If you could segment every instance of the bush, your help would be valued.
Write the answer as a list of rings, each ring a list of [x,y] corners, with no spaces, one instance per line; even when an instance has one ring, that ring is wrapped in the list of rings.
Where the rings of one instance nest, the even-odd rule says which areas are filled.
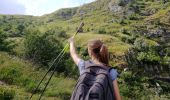
[[[145,51],[147,52],[142,52],[138,53],[137,58],[139,61],[148,62],[158,62],[159,63],[161,59],[159,55],[153,51]]]
[[[139,38],[138,40],[137,38],[134,44],[134,47],[129,50],[126,54],[125,57],[129,67],[133,69],[135,71],[133,72],[139,71],[140,73],[145,72],[147,76],[148,75],[155,75],[159,76],[160,73],[160,76],[162,72],[167,72],[167,67],[170,63],[169,60],[169,56],[165,54],[167,53],[165,52],[161,52],[164,51],[164,47],[163,47],[159,45],[154,41],[143,38]]]
[[[122,25],[125,25],[129,23],[128,21],[124,19],[120,19],[118,23]]]
[[[121,42],[122,41],[129,44],[134,44],[135,38],[131,36],[122,36],[121,38]]]
[[[154,49],[155,48],[159,46],[158,43],[155,42],[155,41],[144,39],[146,38],[139,38],[135,40],[134,45],[135,48],[141,51],[146,51],[152,48]]]
[[[11,84],[18,83],[17,79],[18,78],[19,80],[19,78],[22,74],[17,68],[13,67],[14,68],[9,67],[5,67],[0,70],[1,75],[0,73],[0,79],[4,81],[9,84]],[[16,78],[16,77],[17,77],[17,78]]]
[[[33,88],[35,88],[37,83],[37,81],[36,83],[34,79],[36,78],[32,78],[35,76],[24,76],[22,71],[21,70],[17,65],[17,67],[15,66],[7,66],[9,67],[4,67],[0,69],[0,80],[1,80],[8,84],[13,85],[17,85],[22,86],[26,88],[26,91],[32,92]]]
[[[124,33],[122,34],[130,35],[130,34],[127,29],[123,28],[119,30],[121,31],[120,32]]]
[[[120,83],[121,81],[122,85],[121,83],[119,87],[120,87],[120,92],[122,96],[127,98],[135,100],[136,99],[143,98],[147,99],[146,100],[150,98],[150,97],[148,96],[153,94],[148,87],[145,86],[150,84],[147,83],[148,79],[142,76],[135,74],[134,74],[130,71],[126,72],[122,72],[122,73],[118,81]],[[126,98],[122,98],[124,99]]]
[[[6,51],[8,52],[12,51],[13,47],[14,49],[14,45],[10,45],[11,43],[11,41],[7,41],[7,37],[8,39],[7,35],[8,34],[4,32],[0,30],[0,51]]]
[[[136,14],[132,14],[128,16],[128,19],[131,20],[138,20],[139,18],[140,17]]]
[[[63,38],[67,38],[67,36],[66,31],[59,28],[57,29],[48,30],[46,33],[50,33],[55,36],[58,37]]]
[[[98,31],[99,34],[105,34],[106,32],[105,28],[99,28]]]
[[[32,32],[31,32],[27,34],[24,42],[25,46],[25,56],[29,59],[38,64],[43,64],[41,65],[47,66],[49,62],[55,58],[59,53],[63,47],[62,44],[59,39],[58,39],[54,37],[54,32],[53,34],[51,33],[45,33],[43,34],[38,31],[34,31]]]
[[[13,100],[13,99],[15,95],[15,91],[13,90],[11,90],[0,87],[0,100]]]
[[[36,83],[31,80],[32,81],[28,81],[25,87],[27,92],[33,92],[31,93],[36,92],[41,91],[39,89],[36,91],[32,91],[36,88],[37,84]]]
[[[59,36],[55,36],[61,33],[53,33],[47,32],[43,34],[38,31],[34,31],[29,33],[28,33],[24,42],[25,46],[25,54],[26,58],[27,58],[37,64],[39,64],[45,67],[46,68],[51,67],[50,65],[62,50],[63,48],[63,44],[61,42],[64,40],[57,38]],[[64,56],[61,60],[59,64],[57,64],[58,62],[56,61],[51,70],[54,70],[54,67],[57,67],[56,71],[59,73],[65,73],[63,74],[68,75],[70,73],[74,73],[75,70],[73,70],[74,65],[70,58],[70,55],[66,52]],[[65,32],[60,32],[63,33]]]

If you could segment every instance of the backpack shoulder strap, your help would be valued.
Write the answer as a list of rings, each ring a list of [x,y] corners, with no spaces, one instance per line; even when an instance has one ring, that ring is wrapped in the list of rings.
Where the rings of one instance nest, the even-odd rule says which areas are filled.
[[[108,70],[109,74],[113,68],[114,70],[114,68],[110,66]]]

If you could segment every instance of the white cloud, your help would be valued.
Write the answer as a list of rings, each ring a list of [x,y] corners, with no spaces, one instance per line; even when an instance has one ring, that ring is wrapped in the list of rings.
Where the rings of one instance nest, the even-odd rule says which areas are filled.
[[[61,8],[73,7],[83,5],[81,4],[91,2],[96,0],[18,0],[18,2],[25,6],[26,10],[25,14],[30,15],[39,15],[37,16],[53,12]]]
[[[42,15],[45,11],[46,13],[45,9],[44,9],[40,6],[44,4],[49,0],[18,0],[18,4],[19,3],[25,6],[26,9],[25,14],[28,15]]]
[[[9,14],[17,14],[34,15],[39,16],[44,14],[51,13],[61,8],[65,8],[79,6],[85,3],[95,1],[93,0],[2,0],[0,4],[0,13]]]

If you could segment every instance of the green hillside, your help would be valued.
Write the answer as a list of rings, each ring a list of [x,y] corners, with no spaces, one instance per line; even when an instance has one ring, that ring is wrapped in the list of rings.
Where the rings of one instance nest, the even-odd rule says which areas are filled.
[[[123,100],[166,100],[170,99],[170,20],[170,0],[95,0],[97,1],[78,7],[61,9],[49,14],[41,16],[4,15],[0,15],[0,99],[5,100],[27,100],[42,77],[48,69],[49,66],[62,49],[66,43],[68,38],[72,36],[81,22],[83,21],[85,25],[77,36],[75,41],[77,50],[80,56],[84,59],[88,59],[87,46],[88,41],[92,39],[100,39],[105,42],[108,47],[110,55],[110,64],[117,69],[120,74],[118,79],[121,95]],[[78,71],[69,54],[69,50],[66,50],[66,54],[57,68],[55,75],[49,85],[44,95],[44,100],[68,100],[76,83],[78,76]],[[33,100],[38,98],[38,94],[43,90],[40,89],[35,96]]]

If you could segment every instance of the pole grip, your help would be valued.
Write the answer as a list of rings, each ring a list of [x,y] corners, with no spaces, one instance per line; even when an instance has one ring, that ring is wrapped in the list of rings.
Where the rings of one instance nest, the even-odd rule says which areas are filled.
[[[77,33],[79,33],[81,28],[83,28],[84,24],[84,22],[81,22],[76,32],[76,34],[75,33],[73,37],[74,37],[78,34]]]

